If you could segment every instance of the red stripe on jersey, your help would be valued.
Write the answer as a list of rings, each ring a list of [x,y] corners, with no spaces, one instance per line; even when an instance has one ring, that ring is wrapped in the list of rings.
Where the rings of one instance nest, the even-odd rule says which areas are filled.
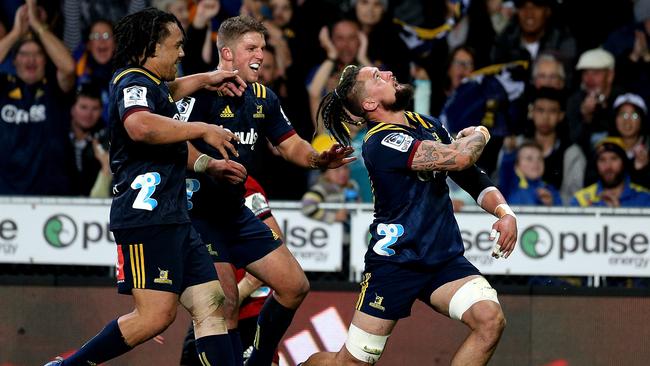
[[[415,142],[413,145],[413,147],[408,159],[407,163],[407,167],[410,169],[412,166],[412,162],[416,151],[421,143],[421,140],[415,140]]]
[[[137,107],[130,109],[123,115],[122,122],[123,122],[132,114],[136,112],[147,111],[147,112],[151,112],[151,110],[145,107]]]
[[[116,273],[117,281],[122,283],[125,279],[124,272],[124,258],[122,250],[122,245],[118,244],[117,247],[117,260],[118,258],[117,264]]]
[[[296,134],[296,131],[292,129],[292,130],[286,133],[280,137],[274,145],[278,145],[290,137]]]

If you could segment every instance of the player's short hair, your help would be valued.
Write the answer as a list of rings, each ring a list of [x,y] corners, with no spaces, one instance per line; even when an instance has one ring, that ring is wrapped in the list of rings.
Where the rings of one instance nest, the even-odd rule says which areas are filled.
[[[119,21],[114,29],[114,35],[116,44],[116,48],[113,60],[114,68],[119,69],[130,65],[137,66],[141,66],[147,59],[155,54],[156,44],[161,42],[170,35],[168,24],[173,23],[177,25],[181,31],[185,40],[185,32],[179,20],[172,14],[164,12],[152,7],[140,11],[126,16]]]
[[[362,108],[362,99],[365,95],[363,88],[363,83],[360,83],[356,80],[360,70],[358,66],[352,65],[348,65],[343,71],[340,77],[338,85],[322,99],[317,111],[317,120],[322,122],[325,127],[340,144],[346,146],[350,146],[350,132],[345,123],[361,125],[368,115]],[[353,118],[353,116],[364,119],[360,121]]]
[[[262,23],[249,16],[236,16],[227,19],[221,24],[218,30],[217,47],[220,51],[224,46],[229,46],[245,34],[251,32],[256,32],[262,34],[265,39],[268,34],[268,32]]]

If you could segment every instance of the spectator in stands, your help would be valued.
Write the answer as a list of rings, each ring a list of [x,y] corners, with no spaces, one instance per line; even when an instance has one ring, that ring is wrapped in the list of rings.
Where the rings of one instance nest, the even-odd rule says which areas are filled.
[[[90,84],[82,84],[79,88],[73,105],[71,109],[71,123],[70,142],[74,151],[74,159],[77,170],[76,185],[78,189],[78,194],[85,196],[89,196],[98,174],[102,167],[102,161],[97,157],[95,152],[97,140],[99,136],[106,136],[106,131],[104,125],[101,121],[102,103],[99,88]]]
[[[515,13],[514,5],[513,1],[493,0],[487,0],[487,5],[488,11],[493,28],[497,35],[501,34],[508,24],[510,20]]]
[[[100,87],[101,97],[101,102],[103,107],[102,118],[104,121],[108,121],[108,101],[109,93],[108,89],[113,70],[112,69],[111,60],[115,50],[115,43],[113,37],[113,26],[111,22],[106,20],[97,20],[92,25],[88,34],[86,46],[79,54],[75,56],[76,66],[77,86],[84,84],[93,84]]]
[[[16,69],[16,76],[0,73],[0,194],[29,195],[67,195],[72,193],[71,177],[74,171],[72,153],[69,147],[67,134],[69,130],[69,107],[67,94],[74,86],[74,61],[65,46],[38,18],[35,1],[28,1],[26,5],[21,6],[16,13],[13,28],[4,38],[0,39],[0,61],[4,60],[13,48],[13,62]],[[48,60],[52,61],[55,71],[48,67]]]
[[[529,141],[520,145],[517,151],[517,156],[515,166],[515,171],[518,179],[518,183],[508,196],[507,201],[514,205],[541,205],[548,206],[561,205],[562,201],[559,193],[555,187],[545,182],[542,178],[545,170],[545,166],[542,147],[535,142]]]
[[[349,219],[349,214],[347,209],[326,209],[319,207],[319,203],[334,203],[359,202],[359,195],[358,186],[355,181],[350,179],[350,170],[347,165],[334,169],[329,169],[321,173],[316,183],[303,195],[302,202],[302,210],[305,215],[311,218],[328,223],[341,222],[347,223]],[[325,148],[326,144],[320,148]]]
[[[446,101],[460,85],[463,79],[469,76],[475,69],[475,54],[473,49],[466,46],[460,46],[451,51],[447,63],[446,74],[442,77],[434,78],[434,83],[438,80],[443,81],[442,85],[435,86],[432,91],[430,111],[431,115],[435,116],[439,115]]]
[[[645,102],[638,94],[626,93],[618,97],[615,101],[613,106],[616,114],[615,126],[610,134],[612,136],[619,136],[622,141],[628,157],[630,161],[630,169],[631,181],[646,187],[650,187],[649,141],[648,134],[648,124],[644,123],[648,112]]]
[[[214,46],[216,35],[216,29],[213,28],[213,19],[225,17],[219,0],[200,0],[196,6],[192,20],[186,27],[186,38],[184,47],[185,55],[181,61],[182,73],[186,75],[209,71],[217,67],[218,59],[218,55]],[[165,0],[155,2],[160,10],[172,12],[165,7],[166,4],[173,3],[169,6],[175,6],[176,2]],[[186,5],[188,4],[184,1],[180,1]]]
[[[603,47],[612,53],[616,60],[617,82],[627,89],[641,95],[646,101],[650,100],[650,2],[646,0],[637,0],[634,5],[634,13],[636,22],[626,26],[612,33],[608,38]]]
[[[609,207],[650,207],[650,193],[646,188],[630,182],[628,160],[623,143],[620,138],[608,137],[599,142],[595,149],[595,155],[598,177],[597,182],[576,192],[571,202],[572,206],[588,207],[592,206]]]
[[[587,156],[591,155],[592,146],[606,135],[609,125],[615,118],[612,103],[621,92],[620,88],[614,86],[615,70],[615,61],[610,52],[598,48],[585,51],[580,57],[575,69],[582,72],[580,89],[570,96],[567,103],[567,117],[571,141],[579,144]]]
[[[543,53],[538,56],[533,65],[532,74],[532,84],[536,90],[544,87],[553,88],[559,90],[564,90],[566,82],[566,75],[563,64],[551,53]]]
[[[576,44],[575,40],[567,30],[557,26],[550,21],[553,11],[553,0],[519,0],[515,1],[517,8],[517,21],[511,23],[496,40],[492,53],[492,59],[495,64],[517,60],[535,60],[539,54],[546,52],[556,52],[565,66],[565,70],[570,70],[577,54]],[[572,79],[569,74],[568,80]]]
[[[405,82],[409,80],[409,65],[410,53],[407,47],[399,36],[400,27],[395,24],[392,20],[392,16],[387,12],[388,0],[352,0],[353,12],[352,18],[357,20],[368,41],[367,55],[370,62],[382,70],[391,70],[398,80]]]
[[[341,73],[346,65],[352,64],[365,66],[372,65],[367,55],[368,41],[366,36],[360,29],[359,24],[350,20],[344,19],[335,23],[331,29],[331,35],[327,27],[323,27],[319,34],[319,38],[321,46],[326,52],[327,57],[317,68],[314,74],[307,82],[307,86],[310,102],[310,108],[314,125],[317,132],[322,133],[323,126],[316,126],[316,112],[322,96],[333,89],[337,84]]]
[[[447,37],[447,42],[451,50],[462,46],[466,46],[474,50],[474,60],[477,68],[481,68],[491,64],[490,55],[496,35],[488,8],[488,0],[472,0],[469,4],[463,16],[454,26],[452,30]]]
[[[148,4],[148,0],[62,0],[63,16],[63,39],[65,44],[70,50],[74,50],[81,44],[84,32],[91,27],[93,22],[100,19],[104,19],[114,23],[118,21],[126,15],[136,12],[145,8]]]
[[[189,15],[188,2],[187,0],[152,0],[151,5],[165,12],[173,14],[180,22],[183,27],[183,29],[187,29],[190,23]]]
[[[572,144],[567,137],[564,119],[564,94],[556,89],[548,88],[542,88],[534,92],[529,109],[529,117],[532,127],[527,129],[525,136],[537,144],[542,148],[542,153],[545,168],[543,173],[542,180],[560,190],[560,194],[563,202],[568,203],[574,193],[583,186],[586,163],[586,159],[579,146]],[[507,141],[504,145],[503,154],[500,170],[500,188],[509,195],[512,190],[516,189],[519,179],[513,176],[515,172],[512,168],[515,158],[514,150],[517,144],[521,144],[521,137],[518,142]]]

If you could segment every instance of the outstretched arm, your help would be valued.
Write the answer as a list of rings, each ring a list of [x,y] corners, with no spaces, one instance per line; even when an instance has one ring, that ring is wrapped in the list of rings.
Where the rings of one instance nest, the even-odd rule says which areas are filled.
[[[427,140],[421,142],[414,153],[410,169],[418,171],[456,171],[463,170],[471,166],[477,161],[489,139],[489,134],[486,128],[480,126],[478,127],[469,127],[465,129],[459,134],[460,138],[451,142],[450,144],[445,144],[437,141]]]
[[[246,87],[245,83],[238,75],[237,71],[216,70],[210,72],[200,73],[178,78],[167,84],[172,94],[172,98],[176,101],[195,92],[200,89],[208,87],[218,90],[227,95],[232,96],[241,96]]]
[[[351,147],[343,147],[337,144],[333,145],[330,150],[319,153],[306,141],[295,134],[280,143],[277,147],[282,157],[286,160],[305,168],[318,169],[329,169],[336,168],[356,160],[356,158],[348,156],[354,151]]]

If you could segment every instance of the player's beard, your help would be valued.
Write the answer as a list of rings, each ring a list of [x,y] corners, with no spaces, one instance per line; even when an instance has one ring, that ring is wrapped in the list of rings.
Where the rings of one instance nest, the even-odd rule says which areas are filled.
[[[397,88],[395,94],[395,101],[391,104],[383,106],[388,110],[394,112],[406,110],[409,105],[414,94],[414,88],[409,84],[400,84],[400,88]]]

